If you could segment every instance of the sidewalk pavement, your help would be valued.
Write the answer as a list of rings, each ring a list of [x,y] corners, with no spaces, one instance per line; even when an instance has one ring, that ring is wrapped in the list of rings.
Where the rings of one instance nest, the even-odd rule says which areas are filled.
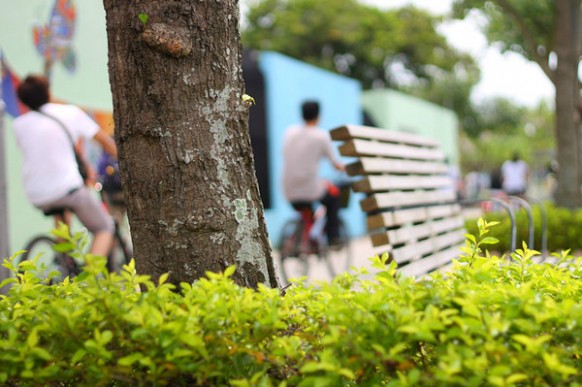
[[[351,241],[352,259],[351,266],[358,268],[367,268],[369,273],[373,273],[376,270],[371,267],[370,258],[383,252],[383,248],[374,248],[371,243],[369,236],[362,236]],[[331,280],[331,276],[323,260],[318,259],[314,254],[309,257],[309,269],[307,281],[308,284],[315,284],[319,281],[329,282]],[[278,272],[279,281],[283,282],[283,281],[280,271],[280,263],[278,250],[274,254],[276,268]]]

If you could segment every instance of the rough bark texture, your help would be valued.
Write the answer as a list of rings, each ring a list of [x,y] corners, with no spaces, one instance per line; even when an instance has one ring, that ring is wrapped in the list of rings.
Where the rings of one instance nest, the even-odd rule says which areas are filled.
[[[243,286],[256,287],[260,282],[275,288],[277,283],[254,170],[248,125],[248,107],[242,100],[243,87],[238,22],[239,22],[238,0],[104,0],[109,48],[109,70],[113,99],[116,140],[138,270],[155,278],[168,271],[171,283],[190,282],[205,275],[206,271],[218,272],[233,264],[238,265],[234,280]]]
[[[558,58],[558,62],[554,78],[553,78],[556,89],[556,130],[558,162],[560,166],[556,199],[558,205],[570,208],[576,208],[582,206],[582,135],[578,108],[580,101],[580,86],[577,75],[580,57],[579,46],[580,0],[556,0],[556,54]]]

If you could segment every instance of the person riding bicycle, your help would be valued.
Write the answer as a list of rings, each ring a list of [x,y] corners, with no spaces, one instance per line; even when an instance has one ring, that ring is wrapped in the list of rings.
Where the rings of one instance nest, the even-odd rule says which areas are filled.
[[[113,244],[114,221],[96,197],[85,185],[80,173],[73,146],[80,139],[95,139],[106,152],[117,158],[117,151],[113,138],[78,107],[72,105],[51,103],[49,82],[46,77],[38,75],[29,75],[18,85],[17,92],[20,101],[31,110],[16,118],[12,124],[17,143],[23,155],[22,175],[26,196],[33,205],[47,214],[63,209],[71,210],[94,236],[90,252],[96,255],[107,256]],[[66,221],[56,215],[55,221]]]
[[[284,149],[283,190],[286,198],[296,210],[300,211],[307,208],[312,210],[312,203],[317,201],[322,203],[326,208],[326,229],[329,245],[334,245],[340,243],[338,226],[339,196],[339,189],[329,182],[319,176],[319,165],[321,159],[327,158],[337,170],[344,171],[345,167],[338,160],[333,151],[331,139],[328,133],[318,127],[320,116],[320,104],[316,101],[305,101],[301,107],[304,124],[294,125],[287,129],[284,141]]]
[[[106,152],[102,152],[97,165],[98,180],[99,180],[102,198],[106,204],[109,211],[111,213],[118,223],[122,223],[126,212],[124,196],[118,162],[117,159]]]

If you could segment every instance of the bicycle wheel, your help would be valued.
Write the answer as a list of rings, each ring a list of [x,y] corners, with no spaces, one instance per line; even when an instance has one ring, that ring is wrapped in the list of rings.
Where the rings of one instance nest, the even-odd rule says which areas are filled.
[[[351,239],[348,227],[340,217],[338,225],[339,229],[339,238],[340,242],[332,246],[327,246],[325,256],[322,257],[325,261],[332,278],[348,270],[352,262],[352,254]]]
[[[112,249],[108,257],[108,270],[111,272],[118,272],[122,269],[123,265],[128,264],[132,257],[132,250],[128,243],[124,239],[121,235],[117,222],[115,228],[114,239]]]
[[[280,266],[281,272],[285,285],[290,283],[290,278],[306,276],[309,270],[308,252],[302,252],[301,244],[304,224],[300,219],[294,219],[288,221],[283,227],[280,239]]]
[[[53,272],[58,272],[58,275],[51,277],[50,283],[55,283],[60,282],[68,276],[73,277],[78,274],[79,270],[74,260],[62,253],[54,251],[53,246],[57,243],[56,240],[48,236],[39,236],[34,238],[27,244],[21,257],[21,262],[28,260],[32,260],[38,257],[37,264],[37,272],[40,279],[44,279],[48,278],[49,274]]]

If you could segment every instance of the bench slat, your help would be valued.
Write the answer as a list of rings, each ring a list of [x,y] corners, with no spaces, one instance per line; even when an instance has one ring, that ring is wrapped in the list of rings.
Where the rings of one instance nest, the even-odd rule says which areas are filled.
[[[383,173],[410,174],[446,174],[448,169],[444,163],[438,163],[421,161],[398,159],[394,159],[367,157],[362,157],[357,161],[348,165],[346,168],[349,175],[353,176]]]
[[[431,219],[450,216],[455,216],[461,214],[461,207],[457,204],[447,204],[443,205],[405,209],[401,209],[396,211],[391,211],[375,215],[369,216],[367,220],[367,226],[370,230],[374,229],[392,227],[406,223],[425,221]]]
[[[400,272],[407,276],[420,276],[437,269],[441,269],[454,258],[458,257],[464,244],[459,244],[425,258],[424,258],[411,262],[399,269]]]
[[[405,143],[418,146],[439,147],[439,142],[433,139],[427,138],[417,134],[405,132],[388,130],[354,125],[346,125],[330,131],[331,138],[336,141],[347,141],[353,138],[371,139],[380,141],[400,143]]]
[[[359,176],[363,178],[352,184],[353,191],[366,193],[367,197],[359,202],[362,210],[368,213],[368,229],[372,231],[371,237],[373,246],[385,246],[391,256],[399,265],[399,270],[408,275],[424,274],[447,265],[453,258],[458,256],[465,239],[464,219],[449,177],[444,153],[438,140],[412,133],[350,125],[331,130],[332,139],[343,142],[339,149],[342,156],[355,157],[356,161],[347,166],[349,176]]]
[[[427,176],[410,175],[406,176],[370,176],[353,184],[353,188],[355,192],[361,192],[370,193],[379,191],[396,190],[423,189],[435,189],[444,188],[450,186],[450,178],[446,176]]]
[[[390,245],[396,245],[417,240],[435,236],[453,230],[458,230],[463,227],[464,223],[461,217],[456,217],[454,218],[448,218],[436,221],[426,223],[422,223],[422,227],[416,226],[416,229],[411,230],[407,227],[403,227],[399,229],[388,231],[387,233]]]
[[[407,245],[397,248],[392,248],[391,255],[397,263],[401,264],[413,260],[418,259],[423,256],[452,246],[457,245],[464,241],[464,230],[458,230],[425,240]]]
[[[464,233],[464,219],[460,216],[450,218],[446,218],[418,224],[414,225],[408,225],[402,226],[396,229],[386,231],[372,234],[372,243],[374,247],[390,244],[394,246],[406,243],[415,243],[416,241],[454,230],[460,230]]]
[[[457,203],[446,205],[432,206],[428,208],[429,215],[431,218],[444,217],[449,216],[460,215],[462,211],[461,205]]]
[[[446,202],[453,202],[455,199],[455,193],[447,190],[439,190],[437,191],[427,191],[395,192],[381,193],[373,195],[360,201],[361,209],[365,212],[370,212],[385,208],[418,205],[434,204]]]
[[[340,155],[351,157],[370,156],[381,156],[393,158],[420,160],[444,160],[445,156],[444,152],[436,148],[413,147],[412,146],[375,142],[356,139],[344,143],[339,147]]]

